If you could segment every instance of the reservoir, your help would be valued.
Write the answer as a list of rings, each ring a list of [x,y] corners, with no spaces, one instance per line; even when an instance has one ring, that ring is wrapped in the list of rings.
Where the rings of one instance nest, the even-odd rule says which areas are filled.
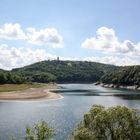
[[[56,92],[61,95],[65,98],[58,100],[36,101],[23,101],[17,102],[19,101],[11,102],[0,102],[0,140],[9,140],[11,136],[15,136],[18,140],[23,140],[23,136],[25,135],[25,130],[28,125],[32,126],[32,125],[41,121],[47,121],[49,125],[50,126],[54,128],[55,132],[54,140],[67,140],[78,123],[82,120],[83,116],[86,112],[88,112],[92,105],[102,105],[108,107],[118,105],[123,105],[132,108],[139,109],[140,107],[140,91],[106,88],[99,86],[94,86],[94,84],[60,84],[57,86],[62,87],[55,91]]]

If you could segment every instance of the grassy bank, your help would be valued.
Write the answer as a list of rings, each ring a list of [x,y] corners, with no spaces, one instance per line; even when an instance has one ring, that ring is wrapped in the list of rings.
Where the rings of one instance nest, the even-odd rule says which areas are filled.
[[[31,88],[38,88],[44,86],[45,86],[45,85],[45,84],[39,84],[37,83],[31,84],[27,83],[29,84],[6,84],[0,85],[0,92],[7,92],[14,91],[23,90]],[[47,85],[46,83],[46,85],[46,87]]]

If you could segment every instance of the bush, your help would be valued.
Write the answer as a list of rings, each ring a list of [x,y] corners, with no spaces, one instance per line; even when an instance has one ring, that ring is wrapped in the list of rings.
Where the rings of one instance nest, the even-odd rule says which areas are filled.
[[[31,128],[32,127],[27,127],[26,129],[26,133],[25,140],[50,140],[52,138],[53,134],[53,132],[54,132],[52,128],[49,128],[48,124],[44,121],[40,122],[42,123],[36,124]]]
[[[82,121],[74,132],[73,137],[72,139],[77,140],[136,140],[140,139],[140,134],[139,136],[140,128],[140,118],[137,110],[126,108],[128,107],[121,106],[111,107],[107,109],[105,107],[101,106],[97,106],[93,105],[89,112],[89,113],[84,115],[84,117],[83,121]]]

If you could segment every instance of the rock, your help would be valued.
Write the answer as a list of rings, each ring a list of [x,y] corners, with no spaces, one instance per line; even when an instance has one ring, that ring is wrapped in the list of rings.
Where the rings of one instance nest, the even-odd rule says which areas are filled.
[[[95,85],[100,85],[100,82],[96,82],[96,83],[93,84]]]

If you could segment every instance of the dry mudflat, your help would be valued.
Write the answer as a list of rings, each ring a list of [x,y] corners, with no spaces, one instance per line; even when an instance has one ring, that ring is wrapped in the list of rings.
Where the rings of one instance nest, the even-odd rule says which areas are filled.
[[[54,89],[58,88],[57,87],[57,85],[55,84],[51,84],[46,86],[35,88],[31,88],[23,90],[16,91],[6,92],[0,92],[0,101],[27,101],[31,100],[34,101],[43,100],[56,99],[60,99],[64,97],[59,94],[55,93],[54,93],[49,90]]]

